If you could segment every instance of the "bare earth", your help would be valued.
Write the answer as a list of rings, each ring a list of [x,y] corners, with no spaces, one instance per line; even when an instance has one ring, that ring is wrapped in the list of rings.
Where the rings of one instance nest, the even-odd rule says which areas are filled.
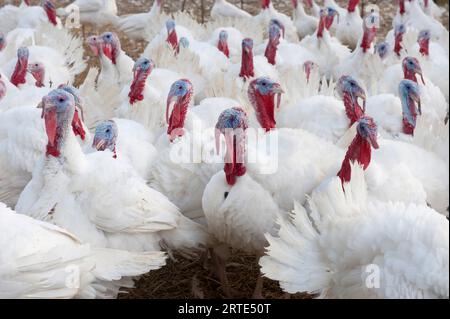
[[[157,299],[224,298],[220,285],[215,276],[210,270],[209,259],[204,256],[200,256],[195,260],[191,260],[175,255],[176,261],[169,260],[167,266],[141,277],[136,283],[136,288],[121,295],[121,299],[134,298]],[[248,298],[252,295],[259,268],[253,256],[236,253],[228,265],[229,280],[233,291],[233,298]],[[112,27],[103,28],[97,31],[87,26],[86,34],[100,33],[106,31],[116,31],[121,39],[123,49],[131,56],[136,59],[143,51],[147,43],[131,41]],[[371,3],[376,4],[380,7],[383,18],[383,23],[380,35],[385,35],[392,26],[392,19],[395,14],[397,0],[365,1],[364,5]],[[120,15],[148,11],[154,0],[117,0]],[[207,22],[213,0],[204,0],[204,9],[202,14],[201,0],[186,0],[185,8],[197,18],[199,22],[203,20]],[[266,279],[263,294],[267,299],[286,298],[277,283]],[[227,0],[256,15],[260,9],[260,0]],[[292,11],[291,0],[273,0],[275,7],[282,12],[290,15]],[[165,0],[165,11],[169,13],[181,10],[183,0]],[[90,66],[97,66],[97,59],[90,55],[90,50],[86,48],[86,56]],[[447,8],[443,23],[448,27],[449,6],[447,1],[440,1]],[[69,0],[56,0],[57,6],[63,6],[73,2]],[[6,3],[13,3],[17,4],[20,0],[0,0],[0,7]],[[299,294],[289,298],[302,299],[311,298],[311,296]],[[336,0],[340,4],[345,6],[347,0]],[[82,74],[78,80],[78,84],[82,83],[84,77]],[[40,0],[31,0],[36,5]]]

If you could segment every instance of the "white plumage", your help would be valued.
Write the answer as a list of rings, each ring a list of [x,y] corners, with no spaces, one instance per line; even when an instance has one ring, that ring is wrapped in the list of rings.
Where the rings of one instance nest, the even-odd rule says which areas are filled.
[[[229,18],[251,18],[251,15],[245,11],[240,9],[226,1],[227,0],[215,0],[214,4],[211,11],[211,17],[215,19],[224,17]]]
[[[267,236],[270,244],[267,250],[268,256],[261,259],[262,272],[268,277],[279,281],[284,290],[291,293],[300,292],[318,293],[323,298],[449,298],[448,275],[448,222],[446,218],[425,206],[408,205],[397,202],[382,202],[369,200],[363,172],[360,167],[353,166],[353,177],[351,182],[344,186],[344,193],[340,181],[336,178],[325,187],[315,192],[309,201],[310,214],[301,205],[296,205],[292,222],[279,218],[280,231],[277,237]]]
[[[17,214],[0,202],[0,244],[2,248],[0,254],[0,298],[48,298],[52,299],[81,298],[116,298],[122,286],[132,286],[133,284],[127,277],[137,276],[162,267],[165,263],[164,253],[158,252],[133,253],[118,250],[93,248],[88,244],[84,244],[74,236],[65,230],[48,223],[41,222],[23,215]]]

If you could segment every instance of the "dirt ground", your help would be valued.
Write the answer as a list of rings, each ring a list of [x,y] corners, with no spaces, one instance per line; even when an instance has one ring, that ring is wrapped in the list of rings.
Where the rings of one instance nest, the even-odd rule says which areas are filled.
[[[180,256],[175,256],[176,262],[170,259],[167,266],[141,277],[136,283],[136,288],[122,294],[119,298],[172,299],[203,298],[224,298],[223,292],[215,276],[211,272],[209,262],[204,256],[194,260],[187,259]],[[252,294],[259,269],[254,256],[236,253],[228,265],[229,280],[233,291],[233,298],[249,298]],[[374,0],[370,1],[364,0],[364,4],[374,3],[380,6],[383,18],[383,24],[380,35],[384,35],[392,26],[392,21],[396,8],[396,0]],[[130,41],[124,35],[111,27],[94,30],[86,28],[87,35],[94,32],[99,33],[105,31],[116,31],[121,39],[123,49],[132,57],[136,59],[144,50],[146,43]],[[154,0],[117,0],[120,15],[147,11],[150,7]],[[266,279],[264,285],[263,295],[268,299],[285,298],[284,294],[277,283]],[[259,13],[260,8],[260,0],[229,0],[253,14]],[[202,20],[201,7],[201,0],[186,0],[185,9],[190,12],[200,21]],[[292,14],[291,0],[273,0],[274,5],[277,9],[287,14]],[[183,0],[165,0],[165,11],[169,13],[181,10]],[[203,19],[207,21],[213,0],[205,0]],[[90,66],[97,66],[97,59],[90,55],[90,50],[86,49],[86,57]],[[312,296],[299,294],[289,297],[296,299],[312,298]],[[67,0],[55,0],[58,6],[66,5],[73,1]],[[448,27],[448,2],[444,1],[447,9],[443,22]],[[8,2],[17,4],[20,0],[0,0],[0,6]],[[344,5],[347,0],[336,0],[339,4]],[[79,79],[78,84],[82,83],[83,75]],[[36,5],[40,0],[31,0]]]

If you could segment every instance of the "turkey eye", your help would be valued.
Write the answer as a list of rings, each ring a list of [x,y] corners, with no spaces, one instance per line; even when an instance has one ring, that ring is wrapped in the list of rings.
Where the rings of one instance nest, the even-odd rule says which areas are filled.
[[[59,98],[59,102],[64,102],[64,98]]]
[[[179,90],[182,90],[184,88],[181,86],[180,85]]]
[[[107,128],[106,133],[110,133],[110,129],[108,129]]]

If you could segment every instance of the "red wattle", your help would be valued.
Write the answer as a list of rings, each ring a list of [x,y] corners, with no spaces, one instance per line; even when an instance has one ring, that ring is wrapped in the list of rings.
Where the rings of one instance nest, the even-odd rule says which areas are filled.
[[[254,69],[253,52],[248,52],[244,50],[243,50],[241,66],[241,70],[239,75],[241,78],[245,78],[245,79],[254,77]]]
[[[185,135],[184,134],[184,124],[188,108],[189,107],[178,104],[176,104],[169,119],[169,124],[167,132],[168,135],[171,136],[171,142],[176,137]]]
[[[359,4],[360,0],[350,0],[347,8],[348,12],[355,12],[356,8]]]
[[[172,31],[168,36],[167,41],[172,47],[174,50],[178,50],[178,39],[176,31]]]
[[[76,136],[80,136],[80,137],[84,142],[86,135],[86,133],[83,127],[83,125],[81,119],[79,115],[79,111],[77,110],[75,110],[74,119],[73,117],[72,126],[73,131]]]
[[[270,64],[275,65],[276,63],[277,46],[270,41],[269,42],[267,48],[266,46],[265,56]]]
[[[408,120],[404,118],[403,121],[403,132],[404,134],[414,136],[415,128],[414,126],[410,124]]]
[[[344,93],[343,98],[346,111],[346,114],[351,123],[350,126],[351,126],[355,123],[360,120],[360,118],[364,116],[364,111],[355,100],[355,103],[352,98],[348,93]]]
[[[403,48],[402,46],[403,38],[403,34],[400,34],[395,37],[395,42],[394,51],[399,57],[401,56],[401,52]]]
[[[351,182],[351,163],[356,162],[363,166],[364,171],[369,167],[371,160],[371,154],[372,150],[369,142],[360,136],[358,133],[350,146],[347,152],[340,171],[339,171],[338,175],[343,183]]]
[[[262,0],[262,8],[264,9],[268,9],[270,5],[271,1],[269,0]]]
[[[48,141],[46,149],[46,155],[49,156],[60,157],[60,152],[58,148],[59,132],[57,125],[57,116],[55,110],[51,110],[44,113],[45,125]]]
[[[142,101],[144,98],[143,92],[145,87],[146,78],[138,77],[139,78],[134,80],[130,87],[130,91],[128,95],[129,99],[129,103],[132,105],[138,101]]]
[[[376,36],[376,29],[367,29],[369,30],[365,30],[361,44],[361,48],[363,48],[363,52],[365,52],[366,53],[371,47],[374,40]]]
[[[225,163],[224,170],[226,177],[227,183],[231,186],[235,185],[237,178],[246,174],[246,167],[244,163],[238,163],[237,158],[237,148],[236,141],[236,137],[233,137],[233,146],[232,163]],[[231,157],[229,153],[228,155],[227,153],[226,158]],[[228,149],[227,152],[229,151]]]
[[[57,26],[57,20],[56,11],[54,10],[46,10],[46,13],[50,23],[55,26]]]
[[[26,83],[26,79],[27,69],[22,67],[22,64],[18,61],[15,67],[15,69],[12,76],[11,77],[11,83],[16,86],[19,86],[20,84],[24,84]]]
[[[399,11],[401,15],[404,15],[406,13],[405,6],[405,0],[399,0]]]
[[[228,58],[230,57],[230,53],[229,48],[227,43],[222,41],[219,41],[218,46],[218,50],[220,51]]]
[[[415,125],[411,124],[408,120],[406,116],[404,116],[403,119],[403,132],[404,134],[413,136],[415,132]],[[417,113],[415,102],[410,98],[409,99],[409,104],[408,102],[409,107],[409,111],[411,115],[411,116],[414,120],[414,122],[416,122],[418,114]]]
[[[426,40],[420,40],[419,43],[420,49],[420,53],[424,56],[429,56],[429,48],[430,40],[428,39],[424,39]]]
[[[260,124],[267,132],[273,129],[276,129],[276,125],[275,114],[274,115],[275,110],[274,95],[265,95],[256,94],[256,105],[261,106],[256,112],[257,118]]]
[[[318,29],[317,32],[317,36],[318,38],[322,38],[323,36],[326,25],[326,22],[325,17],[322,17],[319,23]]]
[[[404,71],[404,79],[413,81],[414,82],[418,84],[418,79],[417,81],[416,73],[412,71],[411,71],[406,68]]]

